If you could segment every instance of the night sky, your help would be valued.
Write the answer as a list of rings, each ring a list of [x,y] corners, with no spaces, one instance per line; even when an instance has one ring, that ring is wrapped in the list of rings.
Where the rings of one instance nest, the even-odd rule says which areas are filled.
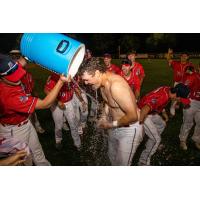
[[[176,52],[182,51],[195,52],[200,52],[200,34],[198,33],[177,33],[176,36],[176,44],[175,48],[174,48]],[[16,48],[17,48],[18,44],[16,43],[16,39],[19,38],[20,34],[16,33],[0,33],[0,52],[3,53],[8,53],[11,49]],[[92,33],[77,33],[79,34],[74,34],[77,40],[81,41],[85,44],[87,48],[93,49],[93,42],[91,39]],[[141,46],[138,52],[147,52],[150,50],[143,45],[143,44],[145,40],[151,34],[145,33],[132,34],[140,38]],[[114,40],[118,40],[116,39],[120,38],[123,33],[117,33],[113,34],[110,34],[113,39]],[[166,46],[165,48],[161,48],[156,50],[158,52],[166,52]],[[100,53],[97,51],[93,53],[97,55]]]

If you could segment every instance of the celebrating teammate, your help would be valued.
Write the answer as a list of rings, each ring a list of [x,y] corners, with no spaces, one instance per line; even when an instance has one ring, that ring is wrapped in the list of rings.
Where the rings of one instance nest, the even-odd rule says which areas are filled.
[[[130,60],[132,64],[131,67],[133,75],[134,73],[134,78],[135,76],[139,76],[138,77],[140,81],[140,87],[142,87],[143,82],[145,75],[145,73],[143,67],[140,63],[136,62],[136,52],[137,51],[133,50],[129,52],[128,52],[127,56],[129,60]]]
[[[136,73],[133,73],[131,66],[131,61],[129,60],[123,60],[122,63],[122,71],[121,76],[125,78],[125,79],[128,83],[135,95],[136,99],[138,99],[140,95],[140,81],[139,77],[134,74]]]
[[[186,67],[185,72],[183,78],[183,83],[187,85],[189,87],[191,91],[190,96],[191,100],[190,107],[187,107],[183,109],[183,124],[182,124],[179,136],[180,140],[180,148],[183,150],[187,150],[187,139],[191,129],[193,126],[195,120],[195,124],[196,123],[193,136],[192,135],[192,139],[195,143],[195,145],[200,151],[200,75],[196,72],[195,71],[194,66],[190,66]]]
[[[57,100],[51,108],[51,110],[53,118],[55,125],[55,135],[56,147],[59,151],[62,147],[62,135],[63,121],[64,116],[66,118],[70,128],[72,139],[73,137],[74,144],[78,151],[79,149],[80,151],[81,144],[81,140],[78,131],[80,125],[81,127],[79,113],[79,108],[77,104],[75,102],[75,86],[72,82],[64,84],[61,89],[58,95]],[[56,84],[59,80],[59,76],[57,74],[53,73],[52,74],[48,79],[45,86],[45,93],[47,94],[54,88]],[[84,102],[83,98],[81,102]]]
[[[161,139],[161,134],[164,130],[166,126],[166,122],[168,121],[168,118],[165,111],[165,108],[168,103],[170,99],[180,101],[185,104],[189,104],[190,103],[189,99],[185,99],[189,94],[190,91],[188,87],[183,84],[180,83],[173,88],[171,88],[167,86],[163,86],[149,93],[143,97],[141,99],[138,103],[138,107],[141,109],[140,119],[140,123],[144,123],[144,127],[145,133],[148,137],[148,139],[146,143],[146,147],[143,151],[140,157],[139,161],[139,165],[150,165],[151,158],[156,151],[160,143]],[[162,118],[160,115],[162,112]]]
[[[121,75],[121,69],[119,67],[112,63],[112,59],[111,54],[107,53],[105,53],[104,56],[104,63],[107,69],[107,71],[109,71],[119,75]]]
[[[173,50],[169,48],[168,50],[167,57],[168,64],[173,70],[173,76],[174,86],[177,86],[175,85],[182,82],[182,81],[186,66],[190,65],[191,67],[192,63],[189,62],[189,55],[186,53],[182,53],[180,57],[180,61],[177,61],[173,60]],[[175,110],[177,103],[176,101],[172,101],[172,103],[170,109],[170,113],[172,117],[175,115]]]

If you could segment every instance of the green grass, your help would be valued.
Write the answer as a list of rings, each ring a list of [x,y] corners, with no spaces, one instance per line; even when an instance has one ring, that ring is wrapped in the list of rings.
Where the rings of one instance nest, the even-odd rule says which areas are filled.
[[[63,132],[63,142],[64,146],[62,150],[58,152],[54,146],[54,124],[49,110],[40,110],[37,111],[39,119],[42,125],[46,130],[46,134],[42,135],[39,135],[39,138],[47,158],[51,163],[53,165],[106,165],[108,164],[103,143],[105,142],[101,134],[98,130],[94,130],[93,124],[88,124],[87,134],[84,138],[83,145],[84,146],[83,150],[80,154],[74,149],[72,140],[69,132]],[[152,165],[161,165],[172,166],[179,165],[177,166],[186,165],[200,165],[200,153],[194,146],[194,145],[189,138],[188,143],[189,148],[188,151],[184,152],[179,149],[179,141],[178,136],[180,128],[182,121],[182,109],[178,110],[175,118],[170,120],[165,130],[162,135],[162,142],[165,148],[161,151],[156,153],[153,157],[152,161]],[[156,88],[163,85],[172,85],[172,71],[167,65],[166,60],[160,59],[153,59],[149,60],[145,59],[140,59],[142,60],[138,60],[144,67],[146,76],[143,85],[141,93],[143,95]],[[40,98],[44,98],[43,89],[48,76],[50,72],[38,66],[33,66],[28,69],[33,75],[35,82],[35,88]],[[140,146],[135,156],[133,161],[133,165],[136,165],[141,152],[144,147],[144,141]],[[200,59],[191,60],[194,64],[198,64]],[[120,60],[113,60],[114,63],[120,65]]]

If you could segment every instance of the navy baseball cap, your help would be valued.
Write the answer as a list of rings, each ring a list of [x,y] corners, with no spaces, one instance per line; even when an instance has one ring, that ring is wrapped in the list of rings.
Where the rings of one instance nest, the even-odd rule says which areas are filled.
[[[187,105],[190,104],[190,99],[188,97],[190,93],[190,91],[189,87],[183,84],[184,83],[180,83],[178,84],[173,88],[171,88],[171,92],[174,93],[176,93],[176,96],[181,98],[180,99],[180,100],[182,103]]]
[[[14,61],[8,56],[1,54],[0,55],[0,77],[3,77],[9,81],[14,82],[16,82],[20,80],[26,73],[26,72],[19,63],[18,63]]]
[[[111,58],[111,54],[107,53],[105,53],[104,56],[104,58]]]
[[[128,52],[127,51],[127,55],[134,54],[136,54],[136,50],[133,49]]]

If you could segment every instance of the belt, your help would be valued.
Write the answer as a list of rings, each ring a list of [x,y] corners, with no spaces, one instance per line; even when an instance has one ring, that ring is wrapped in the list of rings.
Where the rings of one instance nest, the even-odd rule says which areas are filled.
[[[20,127],[28,123],[29,120],[26,120],[18,124],[16,124],[16,126]],[[13,124],[2,124],[2,126],[7,127],[5,126],[15,125]]]
[[[26,120],[22,122],[16,125],[19,127],[20,127],[28,123],[29,120]]]

